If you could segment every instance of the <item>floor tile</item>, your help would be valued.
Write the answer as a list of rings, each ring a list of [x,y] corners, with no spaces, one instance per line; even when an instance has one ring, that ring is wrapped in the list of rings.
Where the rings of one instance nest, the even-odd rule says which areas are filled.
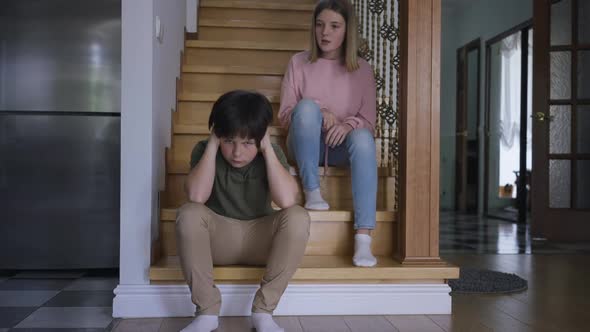
[[[159,318],[146,318],[142,319],[123,319],[115,328],[112,332],[158,332],[162,324],[163,319]]]
[[[113,291],[63,291],[46,303],[43,307],[112,307],[114,295]]]
[[[112,320],[112,308],[108,307],[67,308],[62,308],[42,307],[37,310],[15,327],[20,328],[106,328]]]
[[[0,269],[0,277],[3,278],[9,278],[13,276],[18,272],[14,270],[8,270]]]
[[[10,332],[104,332],[104,328],[15,328],[10,330]]]
[[[7,332],[10,330],[7,328],[0,328],[0,332]]]
[[[177,332],[184,328],[192,322],[194,318],[192,317],[188,317],[184,318],[167,318],[163,319],[162,323],[158,332]]]
[[[351,332],[350,328],[345,323],[343,316],[301,316],[300,319],[301,324],[305,332]]]
[[[395,326],[399,332],[445,332],[443,329],[425,315],[398,315],[396,316],[386,316],[385,318],[391,322]]]
[[[32,270],[30,271],[25,271],[17,273],[13,278],[24,279],[76,279],[82,277],[85,273],[85,271],[79,270],[68,270],[62,271],[64,270],[52,271],[41,270],[39,271]]]
[[[214,332],[233,332],[242,331],[247,332],[254,331],[253,326],[251,321],[251,317],[248,316],[244,317],[220,317],[219,322],[219,327]]]
[[[115,289],[119,282],[119,278],[80,278],[65,288],[64,290],[76,290],[81,291],[86,290],[88,291],[111,290],[111,291]]]
[[[87,271],[84,275],[84,277],[89,278],[99,277],[102,278],[118,278],[119,276],[119,270],[117,269],[92,269]]]
[[[279,326],[285,330],[285,332],[304,332],[298,317],[290,316],[274,316],[275,321]]]
[[[447,332],[451,330],[451,315],[428,315],[426,316],[430,319],[437,325]]]
[[[1,283],[0,284],[0,290],[61,290],[71,284],[74,281],[71,279],[10,279]]]
[[[41,306],[49,300],[59,293],[59,291],[0,291],[0,307],[36,307]]]
[[[0,307],[0,328],[10,328],[14,326],[23,320],[38,308],[36,307]]]
[[[344,319],[345,322],[352,332],[368,332],[366,331],[375,332],[397,332],[396,328],[386,319],[382,316],[345,316]]]

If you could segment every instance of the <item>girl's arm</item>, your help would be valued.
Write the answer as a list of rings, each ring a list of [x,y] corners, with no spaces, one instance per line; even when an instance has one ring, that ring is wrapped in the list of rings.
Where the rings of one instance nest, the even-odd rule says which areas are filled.
[[[278,117],[281,124],[284,128],[288,128],[290,123],[291,115],[293,109],[297,103],[298,99],[295,81],[294,57],[292,57],[289,63],[284,76],[282,83],[281,93],[280,100],[280,108],[278,113]]]

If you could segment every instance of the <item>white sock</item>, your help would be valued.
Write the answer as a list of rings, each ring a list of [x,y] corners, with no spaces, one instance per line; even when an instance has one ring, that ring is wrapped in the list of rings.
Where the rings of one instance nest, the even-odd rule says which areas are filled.
[[[304,190],[305,196],[305,208],[311,210],[329,210],[329,206],[327,202],[322,198],[321,193],[319,188],[316,189],[311,191]]]
[[[278,326],[273,319],[271,314],[265,313],[252,313],[252,321],[255,328],[257,332],[284,332],[284,329]]]
[[[198,315],[190,324],[179,332],[209,332],[213,331],[218,328],[218,316],[214,315]]]
[[[353,258],[353,263],[355,266],[370,267],[376,265],[377,259],[372,255],[371,250],[371,236],[364,234],[355,234],[355,252]]]

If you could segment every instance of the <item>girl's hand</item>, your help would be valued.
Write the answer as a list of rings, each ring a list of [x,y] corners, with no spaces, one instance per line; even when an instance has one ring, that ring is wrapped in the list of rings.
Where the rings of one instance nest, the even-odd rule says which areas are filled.
[[[330,130],[334,125],[339,123],[338,119],[336,118],[334,114],[326,109],[322,109],[321,111],[323,118],[323,130],[326,131]]]
[[[354,129],[350,125],[346,124],[336,124],[329,130],[326,136],[326,143],[329,147],[333,148],[339,146],[345,139],[348,133]]]

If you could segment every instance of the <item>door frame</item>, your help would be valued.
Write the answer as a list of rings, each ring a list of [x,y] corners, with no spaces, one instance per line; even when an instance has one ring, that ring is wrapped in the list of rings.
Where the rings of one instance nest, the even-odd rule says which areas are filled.
[[[468,169],[467,156],[468,112],[467,107],[469,92],[467,84],[468,78],[468,55],[470,51],[477,50],[477,74],[476,111],[477,115],[476,126],[477,155],[478,161],[476,169],[479,178],[479,143],[480,137],[478,129],[480,126],[480,103],[481,65],[481,38],[477,38],[457,49],[456,108],[455,137],[455,210],[462,212],[467,212],[467,173]],[[475,191],[476,210],[477,212],[478,193],[479,183]],[[461,83],[465,84],[465,93],[462,95]]]
[[[533,20],[529,19],[493,37],[486,41],[485,46],[486,57],[485,62],[485,82],[484,137],[484,201],[483,212],[487,217],[489,210],[489,195],[490,181],[489,177],[490,147],[491,82],[491,49],[492,45],[515,33],[519,32],[523,33],[532,28]],[[526,132],[527,120],[526,116],[527,86],[526,86],[528,77],[527,72],[529,66],[521,66],[521,108],[520,112],[521,116],[521,135],[520,164],[519,168],[522,172],[522,164],[524,159],[524,168],[526,171]],[[518,219],[518,223],[526,223],[526,190],[524,190],[524,199],[522,193],[517,193]],[[523,184],[526,182],[526,178],[521,177],[521,183],[518,184],[518,188],[524,188]],[[528,60],[527,55],[523,52],[522,57]],[[505,219],[499,216],[494,216],[495,219]],[[524,141],[525,149],[522,149]],[[523,101],[524,103],[524,113],[523,110]],[[506,219],[508,221],[516,221]],[[524,140],[522,139],[524,133]]]

